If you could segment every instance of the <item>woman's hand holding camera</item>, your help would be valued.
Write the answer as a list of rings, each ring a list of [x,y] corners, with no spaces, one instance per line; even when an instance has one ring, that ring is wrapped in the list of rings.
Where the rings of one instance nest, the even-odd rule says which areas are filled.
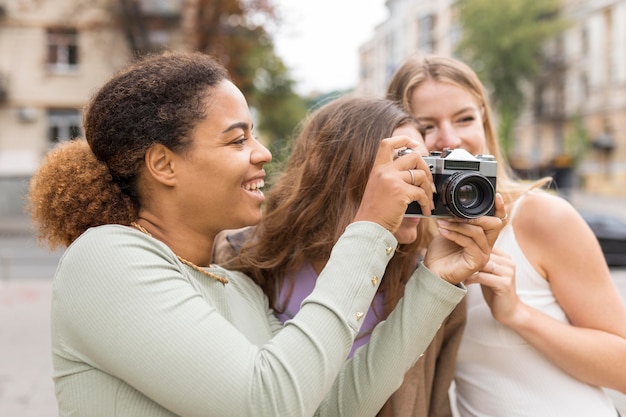
[[[413,148],[421,144],[408,136],[396,136],[382,141],[359,208],[355,217],[354,221],[371,221],[379,224],[394,233],[402,222],[408,204],[415,201],[421,206],[423,213],[430,214],[434,206],[433,200],[434,186],[431,172],[419,153],[415,152],[409,153],[401,158],[397,158],[398,149]]]
[[[416,201],[420,206],[424,215],[430,215],[434,208],[433,195],[435,188],[431,172],[419,152],[409,152],[398,159],[398,149],[419,147],[420,143],[407,136],[396,136],[382,141],[359,208],[354,221],[374,221],[394,233],[401,223],[409,203]],[[424,262],[427,267],[443,279],[453,284],[457,284],[485,267],[488,263],[492,248],[506,219],[506,213],[502,196],[497,194],[495,200],[495,215],[469,219],[452,217],[438,220],[438,224],[440,233],[429,246]]]
[[[484,269],[489,261],[492,248],[500,231],[505,224],[506,213],[502,196],[497,193],[495,201],[495,216],[485,216],[474,219],[448,218],[437,220],[440,233],[429,246],[423,263],[432,271],[450,283],[457,284],[465,280],[473,274]]]

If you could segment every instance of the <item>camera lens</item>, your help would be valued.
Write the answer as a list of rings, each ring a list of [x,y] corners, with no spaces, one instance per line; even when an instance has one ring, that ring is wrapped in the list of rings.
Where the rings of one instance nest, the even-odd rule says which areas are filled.
[[[482,192],[481,194],[479,187],[478,189],[475,184],[466,184],[459,187],[457,194],[457,199],[461,206],[465,208],[474,207],[481,199]]]
[[[486,214],[492,209],[495,199],[495,190],[493,184],[483,175],[474,171],[467,171],[463,172],[457,172],[450,176],[442,187],[442,201],[453,215],[464,218],[475,218],[480,217]]]

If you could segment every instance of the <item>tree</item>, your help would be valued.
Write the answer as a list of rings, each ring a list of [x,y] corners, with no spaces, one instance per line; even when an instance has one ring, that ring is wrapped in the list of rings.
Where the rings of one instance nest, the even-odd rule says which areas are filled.
[[[254,88],[250,98],[253,108],[258,111],[258,130],[263,131],[270,143],[270,149],[274,157],[273,161],[279,166],[288,153],[288,142],[292,137],[299,122],[304,119],[309,107],[307,101],[294,92],[294,82],[289,75],[289,73],[282,60],[272,53],[261,53],[251,57],[253,66],[256,70],[253,82]]]
[[[560,16],[560,0],[458,0],[459,18],[462,29],[462,41],[458,44],[457,51],[461,57],[473,67],[490,90],[495,109],[499,116],[499,134],[504,153],[508,155],[513,139],[512,134],[514,124],[524,105],[523,83],[532,80],[538,74],[544,58],[542,52],[545,43],[567,27],[568,22]]]
[[[218,58],[228,70],[233,81],[242,91],[255,111],[258,121],[257,128],[269,142],[276,141],[282,142],[289,136],[306,112],[305,101],[294,92],[294,82],[281,58],[275,54],[271,28],[279,23],[272,0],[183,0],[156,6],[151,1],[135,0],[112,0],[116,8],[116,14],[134,56],[140,56],[171,46],[155,40],[151,33],[167,31],[182,33],[186,49],[204,52]],[[166,7],[177,3],[178,7]]]

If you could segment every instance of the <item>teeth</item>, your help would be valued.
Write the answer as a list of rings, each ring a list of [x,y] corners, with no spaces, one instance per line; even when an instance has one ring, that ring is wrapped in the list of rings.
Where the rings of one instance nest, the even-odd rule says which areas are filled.
[[[258,182],[245,184],[244,189],[248,191],[253,191],[264,187],[264,180],[259,180]]]

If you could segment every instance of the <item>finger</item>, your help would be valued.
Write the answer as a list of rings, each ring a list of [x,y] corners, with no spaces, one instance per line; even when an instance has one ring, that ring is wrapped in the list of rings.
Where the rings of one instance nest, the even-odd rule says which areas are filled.
[[[492,258],[486,265],[485,269],[482,271],[490,274],[495,274],[497,266],[497,264]]]
[[[432,182],[432,167],[420,156],[416,161],[417,164],[415,168],[423,171],[429,174],[428,175],[428,176]]]
[[[475,284],[480,284],[488,287],[494,289],[501,288],[506,283],[503,283],[501,277],[496,275],[487,273],[488,272],[479,271],[478,273],[474,274],[467,278],[464,282],[466,285]]]
[[[418,187],[418,189],[413,190],[409,190],[410,195],[416,203],[417,202],[421,207],[423,215],[430,215],[434,209],[434,200],[433,202],[434,186],[427,172],[420,170],[412,169],[408,169],[403,177],[403,178],[407,178],[406,182],[414,187]]]
[[[496,257],[500,259],[505,259],[503,258],[510,259],[511,259],[511,256],[506,252],[501,249],[497,248],[493,248],[492,251],[492,257]]]
[[[475,225],[480,227],[483,229],[491,247],[494,245],[500,232],[506,223],[500,218],[504,218],[506,214],[506,210],[504,205],[504,201],[500,193],[496,193],[495,202],[495,214],[492,216],[484,216],[474,219],[464,220],[466,223]],[[463,220],[459,220],[455,219],[455,221],[463,221]]]
[[[496,254],[493,251],[490,256],[490,259],[480,272],[480,273],[485,274],[492,276],[499,277],[513,277],[515,270],[515,262],[506,254],[502,255]]]
[[[401,158],[397,158],[397,150],[403,148],[411,148],[419,146],[419,142],[415,139],[405,135],[401,135],[388,138],[382,139],[374,165],[385,164],[391,162],[396,159],[403,159]],[[409,169],[408,165],[405,169]],[[405,156],[411,156],[409,154]]]
[[[415,177],[411,169],[407,170],[410,176],[410,183],[411,185],[415,185]]]
[[[504,277],[509,277],[513,275],[515,268],[515,263],[507,256],[502,256],[495,254],[492,252],[490,253],[489,260],[485,265],[479,272],[478,274],[482,274],[483,277],[487,276],[492,277],[499,277],[500,280]]]
[[[467,265],[474,271],[478,271],[483,268],[485,264],[489,261],[490,247],[481,229],[473,226],[467,225],[463,228],[448,228],[448,222],[441,220],[437,220],[440,235],[453,242],[463,250],[463,256]]]
[[[428,165],[418,153],[412,153],[403,156],[394,161],[394,165],[398,170],[407,170],[407,183],[415,185],[423,189],[427,199],[417,198],[413,199],[420,205],[422,214],[430,216],[435,207],[433,199],[433,194],[437,192],[433,180],[432,173]]]
[[[491,247],[483,229],[479,226],[466,222],[456,221],[456,219],[450,218],[445,219],[438,219],[437,224],[439,229],[452,233],[468,237],[486,256],[485,262],[489,261],[489,255],[491,252]]]
[[[431,180],[431,176],[426,172],[422,170],[416,169],[407,169],[403,175],[403,179],[409,184],[418,187],[422,188],[426,192],[431,194],[434,192],[434,188],[433,184]]]
[[[432,184],[433,179],[432,174],[430,167],[419,153],[413,152],[414,153],[407,154],[395,160],[394,164],[398,170],[414,170],[414,173],[418,171],[423,172]],[[432,186],[433,192],[435,191],[434,183]]]
[[[494,205],[495,203],[495,210],[494,217],[498,217],[501,221],[505,221],[508,217],[508,214],[505,207],[504,200],[501,194],[500,193],[496,193],[495,200]]]

